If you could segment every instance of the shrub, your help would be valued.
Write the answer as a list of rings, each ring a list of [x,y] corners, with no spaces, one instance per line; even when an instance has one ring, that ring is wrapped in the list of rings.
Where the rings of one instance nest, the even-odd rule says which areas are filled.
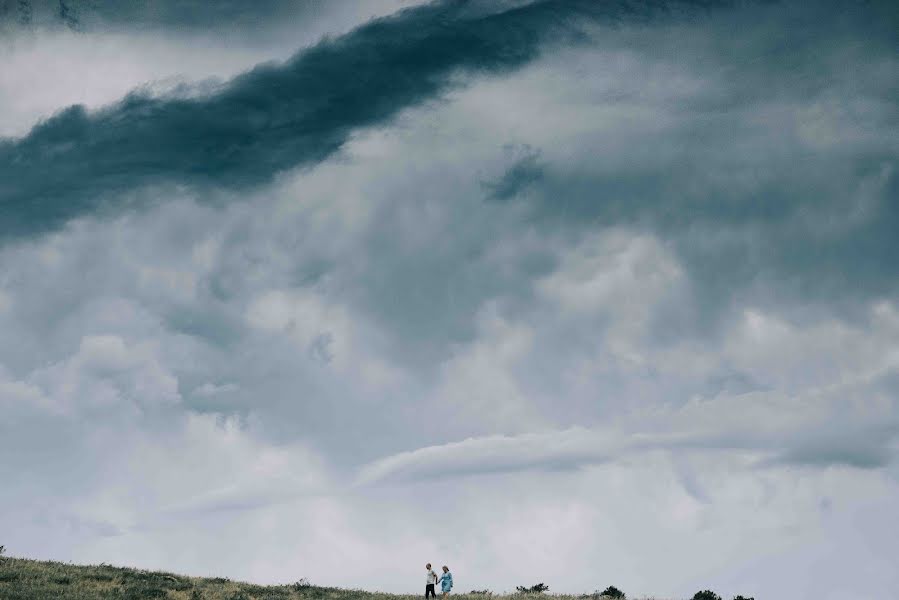
[[[471,595],[492,596],[493,592],[489,590],[485,589],[486,590],[471,590],[468,595]]]
[[[722,598],[717,594],[710,590],[703,590],[696,593],[692,598],[692,600],[722,600]]]
[[[626,599],[626,594],[614,586],[609,586],[603,591],[599,595],[611,598],[618,599]]]
[[[301,591],[308,588],[312,585],[307,578],[301,578],[291,586],[294,591]]]
[[[516,586],[516,590],[518,593],[527,594],[543,593],[549,590],[549,586],[541,582],[530,587],[524,586]]]
[[[755,600],[754,597],[748,597],[748,598],[741,595],[736,595],[733,600]]]

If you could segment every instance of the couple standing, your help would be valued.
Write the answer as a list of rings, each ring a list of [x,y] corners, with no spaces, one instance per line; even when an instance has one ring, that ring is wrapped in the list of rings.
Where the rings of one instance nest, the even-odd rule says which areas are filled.
[[[425,593],[426,600],[430,597],[436,598],[435,589],[435,584],[439,582],[441,584],[441,588],[444,598],[448,595],[452,588],[453,583],[453,579],[448,567],[444,565],[442,568],[443,572],[439,579],[436,573],[434,572],[430,563],[426,564],[427,575],[426,594]]]

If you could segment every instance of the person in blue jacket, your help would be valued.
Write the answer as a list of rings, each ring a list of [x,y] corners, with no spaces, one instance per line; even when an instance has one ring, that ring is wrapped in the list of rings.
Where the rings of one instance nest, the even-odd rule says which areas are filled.
[[[442,568],[444,574],[440,577],[439,581],[444,598],[449,594],[452,588],[453,584],[453,580],[452,575],[449,570],[448,566],[444,565]]]

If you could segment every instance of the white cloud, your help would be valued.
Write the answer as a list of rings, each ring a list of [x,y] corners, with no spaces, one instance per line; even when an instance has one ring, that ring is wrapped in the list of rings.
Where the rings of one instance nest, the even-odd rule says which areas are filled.
[[[180,402],[177,379],[156,357],[157,350],[151,344],[143,343],[128,345],[115,334],[83,337],[77,352],[65,361],[34,371],[29,379],[44,388],[51,397],[68,412],[74,414],[83,410],[140,410]]]
[[[664,299],[664,295],[683,280],[682,270],[670,251],[666,251],[654,236],[621,230],[612,230],[592,235],[561,257],[561,264],[556,271],[537,282],[536,287],[540,294],[558,304],[560,311],[574,318],[594,314],[609,314],[617,327],[646,327],[651,309]]]
[[[542,434],[523,434],[516,436],[491,436],[480,438],[472,438],[444,445],[421,448],[380,459],[364,467],[357,480],[359,484],[370,484],[385,480],[414,480],[451,477],[464,475],[505,472],[535,468],[570,468],[579,464],[600,462],[616,455],[624,439],[614,432],[603,433],[579,429]]]

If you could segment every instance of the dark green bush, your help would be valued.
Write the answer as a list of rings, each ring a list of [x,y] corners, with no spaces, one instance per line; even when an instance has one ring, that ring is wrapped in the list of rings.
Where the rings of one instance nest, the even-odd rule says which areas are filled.
[[[626,594],[614,586],[610,586],[600,593],[600,596],[604,596],[617,599],[626,599]]]
[[[294,591],[303,591],[303,590],[311,587],[311,584],[307,578],[301,578],[291,586]]]
[[[692,598],[692,600],[722,600],[722,598],[717,594],[710,590],[703,590],[696,593]]]
[[[516,591],[519,593],[528,594],[541,593],[545,592],[549,590],[549,586],[541,582],[530,587],[526,586],[516,586]]]
[[[754,597],[745,597],[741,595],[736,595],[733,600],[755,600]]]

